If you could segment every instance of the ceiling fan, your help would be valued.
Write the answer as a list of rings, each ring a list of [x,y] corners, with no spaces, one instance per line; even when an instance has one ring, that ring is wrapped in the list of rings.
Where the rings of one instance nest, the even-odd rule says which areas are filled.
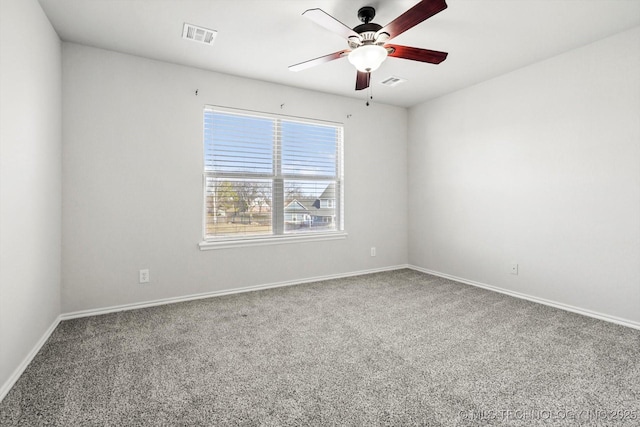
[[[362,90],[368,88],[370,83],[370,73],[376,70],[388,56],[429,63],[438,64],[446,59],[449,53],[386,43],[391,39],[447,8],[446,0],[422,0],[384,27],[371,21],[375,16],[375,9],[369,5],[359,9],[358,16],[363,23],[352,29],[320,9],[310,9],[305,11],[303,15],[327,29],[347,39],[348,49],[343,50],[293,65],[288,68],[293,71],[299,71],[346,56],[357,70],[355,90]]]

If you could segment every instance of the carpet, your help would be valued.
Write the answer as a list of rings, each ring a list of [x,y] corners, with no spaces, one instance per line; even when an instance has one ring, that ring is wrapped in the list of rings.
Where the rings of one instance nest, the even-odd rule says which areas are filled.
[[[473,425],[638,425],[640,421],[640,331],[500,294],[407,269],[217,297],[71,320],[62,321],[0,405],[0,425],[118,426],[257,425],[271,426],[384,425],[462,426]]]

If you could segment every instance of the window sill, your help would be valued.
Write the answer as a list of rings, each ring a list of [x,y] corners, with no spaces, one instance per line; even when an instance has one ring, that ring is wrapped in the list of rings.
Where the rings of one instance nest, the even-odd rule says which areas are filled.
[[[348,234],[345,232],[306,235],[291,235],[279,236],[255,237],[240,239],[209,240],[200,242],[199,247],[201,251],[245,247],[295,243],[299,243],[319,241],[341,240],[347,238]]]

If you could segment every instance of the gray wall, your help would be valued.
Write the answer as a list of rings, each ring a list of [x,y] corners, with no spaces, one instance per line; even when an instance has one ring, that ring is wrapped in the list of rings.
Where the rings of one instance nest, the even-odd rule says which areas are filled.
[[[59,40],[37,2],[33,0],[1,0],[0,5],[0,259],[0,396],[5,384],[60,314],[61,203],[61,48]]]
[[[407,264],[406,218],[407,190],[407,109],[374,104],[366,108],[364,102],[174,65],[64,42],[63,49],[63,155],[63,313],[236,288]],[[343,122],[345,127],[346,240],[202,251],[197,248],[202,236],[202,111],[205,104],[217,105]],[[151,284],[138,285],[138,269],[150,268]],[[370,257],[370,246],[377,247],[377,257]]]
[[[640,79],[640,27],[412,108],[409,114],[409,245],[410,263],[421,268],[636,322],[640,322]],[[510,275],[511,263],[519,263],[519,275]]]

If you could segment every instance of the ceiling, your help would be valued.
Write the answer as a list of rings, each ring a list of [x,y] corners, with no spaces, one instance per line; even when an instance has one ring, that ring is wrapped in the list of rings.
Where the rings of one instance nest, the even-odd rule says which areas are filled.
[[[418,0],[38,0],[62,40],[178,64],[302,88],[366,100],[368,91],[355,91],[355,70],[345,57],[301,72],[288,71],[289,65],[345,49],[347,41],[301,15],[307,9],[320,8],[350,27],[358,26],[357,10],[364,5],[375,6],[377,14],[373,21],[384,26],[415,4]],[[640,0],[448,0],[448,8],[393,39],[392,43],[449,52],[448,58],[439,66],[390,57],[372,74],[371,91],[375,102],[407,107],[458,90],[636,26],[640,25]],[[182,29],[185,22],[216,30],[218,34],[212,47],[182,39]],[[408,81],[394,87],[382,86],[380,82],[390,76],[404,77]]]

